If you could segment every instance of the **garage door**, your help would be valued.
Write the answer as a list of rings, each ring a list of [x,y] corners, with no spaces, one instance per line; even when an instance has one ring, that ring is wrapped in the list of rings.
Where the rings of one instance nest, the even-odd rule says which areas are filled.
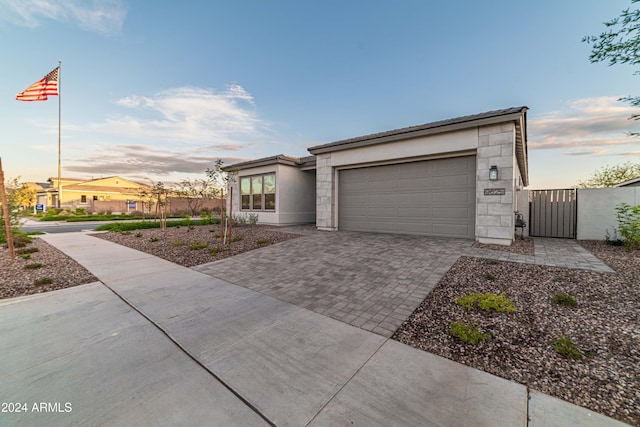
[[[476,160],[475,156],[458,157],[345,170],[339,171],[339,229],[344,230],[426,235],[433,236],[471,238],[475,238],[475,202]]]

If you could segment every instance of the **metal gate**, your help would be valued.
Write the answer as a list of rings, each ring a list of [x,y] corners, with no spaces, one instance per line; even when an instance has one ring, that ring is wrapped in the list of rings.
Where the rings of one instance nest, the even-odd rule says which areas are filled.
[[[530,190],[530,205],[529,232],[530,236],[543,237],[568,238],[576,239],[577,221],[577,189],[561,189],[559,190]]]

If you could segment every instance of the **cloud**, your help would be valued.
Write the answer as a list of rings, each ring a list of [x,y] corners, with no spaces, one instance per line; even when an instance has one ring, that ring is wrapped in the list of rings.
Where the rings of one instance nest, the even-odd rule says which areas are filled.
[[[4,10],[0,18],[14,24],[29,27],[37,27],[45,20],[51,20],[63,22],[73,21],[84,30],[95,32],[106,35],[112,35],[120,32],[125,21],[127,12],[122,0],[94,0],[90,2],[81,0],[0,0],[0,7]]]
[[[619,97],[611,96],[579,99],[570,102],[567,110],[550,112],[541,116],[530,118],[528,125],[529,138],[529,148],[533,150],[540,149],[574,149],[566,154],[573,155],[608,155],[612,153],[609,149],[624,146],[640,145],[640,139],[628,136],[629,131],[638,131],[640,123],[629,119],[632,114],[638,114],[638,109],[619,101]]]
[[[255,99],[241,86],[233,84],[223,91],[194,87],[184,87],[169,89],[150,96],[131,95],[116,101],[117,105],[133,111],[131,114],[122,114],[109,117],[105,122],[93,125],[92,130],[108,134],[112,134],[135,138],[151,139],[174,143],[217,141],[217,144],[225,144],[229,147],[245,144],[262,137],[268,127],[266,123],[259,119],[253,108]]]
[[[258,117],[253,96],[240,85],[234,84],[222,90],[194,87],[183,87],[167,89],[154,94],[133,94],[115,101],[116,112],[101,122],[78,127],[68,131],[72,144],[65,151],[64,168],[66,172],[94,176],[120,175],[138,179],[150,178],[163,181],[176,180],[178,176],[202,175],[207,168],[212,168],[218,158],[228,164],[243,161],[255,155],[255,149],[269,142],[271,133],[270,124]]]
[[[97,174],[102,176],[117,175],[123,176],[133,179],[151,179],[158,180],[175,179],[176,175],[203,175],[207,168],[212,168],[216,161],[221,158],[225,165],[246,160],[244,158],[225,155],[218,155],[214,150],[208,155],[201,154],[198,149],[188,150],[166,149],[144,144],[123,144],[110,146],[74,147],[73,153],[82,153],[78,157],[67,159],[64,166],[65,172],[70,172],[93,176]]]

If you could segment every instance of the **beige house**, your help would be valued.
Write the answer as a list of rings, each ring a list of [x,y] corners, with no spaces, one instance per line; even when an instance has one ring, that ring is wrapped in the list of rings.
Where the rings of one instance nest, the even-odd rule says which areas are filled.
[[[315,222],[318,229],[330,231],[339,230],[410,234],[474,239],[483,243],[512,244],[514,232],[517,192],[528,185],[528,160],[526,118],[527,107],[517,107],[460,117],[338,141],[309,148],[312,157],[297,158],[281,155],[227,166],[224,170],[237,172],[233,188],[232,211],[258,214],[259,223],[286,224]]]
[[[118,176],[87,180],[64,178],[60,179],[61,194],[60,199],[61,208],[83,208],[89,212],[102,211],[113,211],[124,212],[141,210],[140,191],[151,190],[150,186],[125,179]],[[42,189],[36,194],[37,204],[44,205],[45,209],[57,207],[58,201],[58,178],[52,177],[47,180],[48,187]]]
[[[61,207],[73,209],[82,208],[88,213],[106,212],[119,213],[124,213],[137,211],[151,213],[155,213],[155,203],[153,199],[143,197],[143,193],[151,194],[153,187],[126,179],[119,176],[110,177],[88,180],[60,178],[61,194]],[[47,183],[38,184],[39,189],[36,195],[36,203],[43,206],[45,210],[57,207],[58,187],[58,179],[53,177],[48,179]],[[170,194],[167,200],[167,213],[176,214],[186,214],[190,213],[189,201],[183,197]],[[223,202],[217,199],[207,200],[200,204],[200,208],[211,210],[219,209]]]

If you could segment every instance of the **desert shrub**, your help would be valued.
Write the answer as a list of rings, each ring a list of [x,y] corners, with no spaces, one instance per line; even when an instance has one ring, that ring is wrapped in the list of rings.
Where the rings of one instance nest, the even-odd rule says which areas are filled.
[[[564,336],[560,336],[560,337],[551,341],[551,344],[556,352],[561,355],[569,359],[576,360],[580,360],[584,355],[576,346],[571,339]]]
[[[552,302],[555,304],[561,305],[569,307],[574,307],[577,305],[577,301],[570,295],[565,293],[563,294],[558,294],[554,295]]]
[[[470,310],[476,307],[484,311],[507,312],[512,312],[516,310],[516,307],[512,300],[508,298],[504,292],[499,294],[483,293],[473,293],[467,294],[462,297],[457,299],[455,302],[469,310]]]
[[[196,241],[197,242],[192,242],[189,246],[191,250],[200,250],[208,247],[208,242],[204,242]]]
[[[618,222],[618,230],[624,242],[625,247],[629,249],[636,249],[640,247],[640,205],[632,206],[626,203],[621,203],[616,206],[616,215]]]
[[[605,229],[605,242],[609,245],[616,246],[620,246],[624,245],[624,241],[619,237],[617,229],[613,229],[613,236],[609,231],[609,229]]]
[[[209,251],[209,253],[211,256],[215,256],[220,253],[223,252],[227,251],[230,249],[227,247],[215,247]]]
[[[27,245],[33,241],[33,238],[25,234],[21,233],[13,233],[12,238],[13,236],[13,240],[14,248],[25,248]]]
[[[459,322],[454,321],[450,323],[449,328],[449,333],[453,336],[461,340],[466,343],[475,344],[483,340],[488,339],[492,336],[490,334],[481,332],[480,328],[475,324],[469,324],[463,321]]]
[[[31,253],[39,252],[39,249],[36,247],[30,247],[26,248],[23,248],[16,251],[17,254],[20,255],[33,254]]]
[[[48,277],[43,277],[45,278],[38,279],[34,281],[34,285],[37,286],[42,286],[54,283],[52,279]]]
[[[38,269],[44,266],[40,263],[31,263],[33,264],[28,264],[24,266],[24,269],[31,270]]]

